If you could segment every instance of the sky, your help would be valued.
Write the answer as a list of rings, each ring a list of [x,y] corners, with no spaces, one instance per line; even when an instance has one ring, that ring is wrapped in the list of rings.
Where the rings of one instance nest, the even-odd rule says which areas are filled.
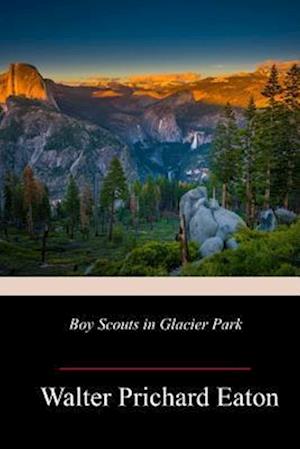
[[[97,76],[120,76],[149,73],[163,73],[192,71],[208,75],[240,71],[252,71],[258,63],[267,60],[300,59],[300,0],[112,0],[54,0],[50,1],[24,0],[2,2],[0,18],[0,72],[5,71],[10,62],[27,62],[35,65],[44,76],[55,80],[74,79]]]

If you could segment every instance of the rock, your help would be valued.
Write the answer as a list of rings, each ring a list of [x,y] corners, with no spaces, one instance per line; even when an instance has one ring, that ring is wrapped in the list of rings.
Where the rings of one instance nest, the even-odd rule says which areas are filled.
[[[223,240],[219,237],[211,237],[213,238],[208,238],[202,245],[200,248],[200,253],[202,257],[207,257],[213,255],[222,251],[224,247],[224,245]]]
[[[223,250],[224,242],[230,239],[233,233],[242,227],[246,227],[245,222],[235,213],[221,207],[216,199],[207,200],[207,188],[202,186],[189,191],[181,198],[180,205],[180,214],[185,214],[187,229],[188,239],[195,241],[201,245],[209,239],[216,237],[217,241],[221,240]],[[229,244],[235,246],[233,242]]]
[[[0,123],[0,193],[2,189],[6,171],[13,170],[17,175],[21,174],[27,164],[31,165],[36,175],[48,186],[50,195],[51,201],[59,200],[63,197],[70,173],[74,176],[80,188],[87,182],[93,190],[101,188],[101,183],[109,168],[113,155],[119,158],[122,164],[128,180],[133,180],[136,176],[135,167],[128,148],[118,139],[109,132],[101,127],[63,114],[47,104],[20,97],[12,97],[7,101],[8,109]]]
[[[220,208],[219,202],[215,199],[211,198],[208,203],[209,204],[209,208],[213,210],[216,210]]]
[[[226,240],[225,244],[225,248],[227,249],[231,249],[234,250],[238,248],[238,244],[236,240],[233,238],[229,238],[231,239]]]
[[[203,186],[201,186],[194,189],[190,190],[182,196],[180,203],[180,207],[184,205],[186,202],[191,201],[195,201],[202,198],[206,198],[207,200],[207,188]]]
[[[190,241],[191,240],[195,241],[201,244],[207,239],[215,236],[218,228],[218,226],[213,217],[213,215],[210,209],[204,206],[200,206],[195,212],[191,219],[189,223],[188,229]]]
[[[0,84],[0,103],[5,103],[10,96],[23,96],[29,99],[44,101],[56,107],[57,107],[55,100],[49,91],[46,83],[36,68],[30,64],[18,63],[10,64],[9,71],[1,75]]]
[[[243,227],[246,227],[246,224],[242,218],[237,215],[237,214],[222,207],[221,207],[214,211],[214,218],[218,225],[220,230],[222,229],[227,231],[227,237],[231,232],[231,234],[235,232],[239,229]]]
[[[201,198],[195,202],[193,207],[195,211],[196,209],[197,211],[197,208],[201,206],[205,206],[208,207],[208,202],[206,198]]]
[[[277,219],[280,224],[288,224],[288,225],[292,223],[296,220],[297,216],[294,212],[287,210],[289,209],[283,208],[277,208],[275,211],[275,215]]]
[[[188,229],[189,227],[189,223],[193,215],[197,209],[202,205],[204,205],[207,198],[207,191],[206,187],[199,187],[189,191],[183,195],[180,201],[180,214],[185,216]],[[189,228],[188,233],[189,235]]]
[[[216,236],[220,237],[223,241],[225,241],[229,239],[232,233],[231,228],[228,224],[223,224],[225,225],[220,226],[217,231]]]
[[[175,142],[182,141],[182,134],[181,130],[177,124],[175,115],[171,111],[158,116],[153,110],[150,109],[145,112],[143,126],[147,133],[149,135],[155,140],[159,142]]]
[[[173,143],[178,142],[183,142],[183,131],[177,121],[176,112],[177,108],[185,107],[189,105],[193,105],[195,102],[192,92],[184,91],[170,95],[153,105],[148,107],[143,114],[142,125],[147,135],[153,140],[160,142],[169,142]]]
[[[261,223],[257,226],[257,230],[268,232],[270,232],[274,230],[277,226],[277,221],[274,213],[272,209],[268,209],[263,211],[260,213],[259,223]]]

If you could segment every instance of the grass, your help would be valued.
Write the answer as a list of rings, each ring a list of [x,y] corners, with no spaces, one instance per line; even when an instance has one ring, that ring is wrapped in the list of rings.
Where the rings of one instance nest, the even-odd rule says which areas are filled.
[[[87,274],[87,269],[91,275],[145,275],[167,275],[177,259],[175,236],[178,230],[178,219],[174,218],[168,220],[162,219],[155,223],[152,230],[148,224],[142,224],[137,237],[132,227],[126,228],[119,225],[115,226],[114,238],[112,242],[108,242],[106,233],[96,237],[91,233],[90,240],[85,240],[78,231],[73,240],[69,238],[58,223],[50,232],[47,244],[47,250],[46,265],[41,264],[41,235],[32,240],[25,232],[13,228],[9,229],[9,239],[0,238],[0,276],[82,276]],[[185,276],[300,276],[300,221],[288,227],[282,226],[272,233],[266,233],[257,231],[245,230],[236,235],[240,245],[237,250],[227,250],[209,258],[185,265],[180,274]],[[164,255],[164,246],[168,249],[168,259]],[[163,242],[173,242],[174,245],[162,245]],[[163,263],[159,264],[160,254],[163,259]]]
[[[10,227],[7,240],[0,236],[0,276],[82,276],[91,265],[98,259],[106,259],[117,261],[126,256],[132,249],[151,241],[174,241],[178,228],[178,221],[175,217],[168,220],[162,219],[155,223],[152,230],[149,224],[141,224],[137,237],[133,227],[126,228],[116,224],[116,232],[112,242],[108,242],[107,235],[103,233],[96,237],[92,233],[88,240],[83,239],[79,231],[72,241],[58,225],[50,231],[47,246],[46,265],[41,264],[41,235],[32,240],[25,231],[21,231]]]

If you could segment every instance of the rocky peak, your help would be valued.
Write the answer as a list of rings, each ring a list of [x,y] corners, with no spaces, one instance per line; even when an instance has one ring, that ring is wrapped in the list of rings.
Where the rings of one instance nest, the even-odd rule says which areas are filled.
[[[4,104],[10,96],[22,96],[30,99],[43,101],[51,104],[56,107],[57,107],[56,103],[47,86],[47,84],[35,67],[31,65],[23,63],[11,63],[8,71],[0,76],[0,103]]]
[[[191,90],[184,90],[182,91],[177,92],[174,94],[170,95],[161,101],[161,103],[165,106],[171,107],[173,108],[182,106],[188,104],[194,103],[195,101],[193,93]]]

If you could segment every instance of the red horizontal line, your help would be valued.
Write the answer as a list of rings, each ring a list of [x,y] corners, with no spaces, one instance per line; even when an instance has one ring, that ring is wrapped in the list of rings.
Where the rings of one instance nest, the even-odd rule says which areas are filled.
[[[60,367],[55,370],[62,372],[248,372],[252,371],[252,367]]]

